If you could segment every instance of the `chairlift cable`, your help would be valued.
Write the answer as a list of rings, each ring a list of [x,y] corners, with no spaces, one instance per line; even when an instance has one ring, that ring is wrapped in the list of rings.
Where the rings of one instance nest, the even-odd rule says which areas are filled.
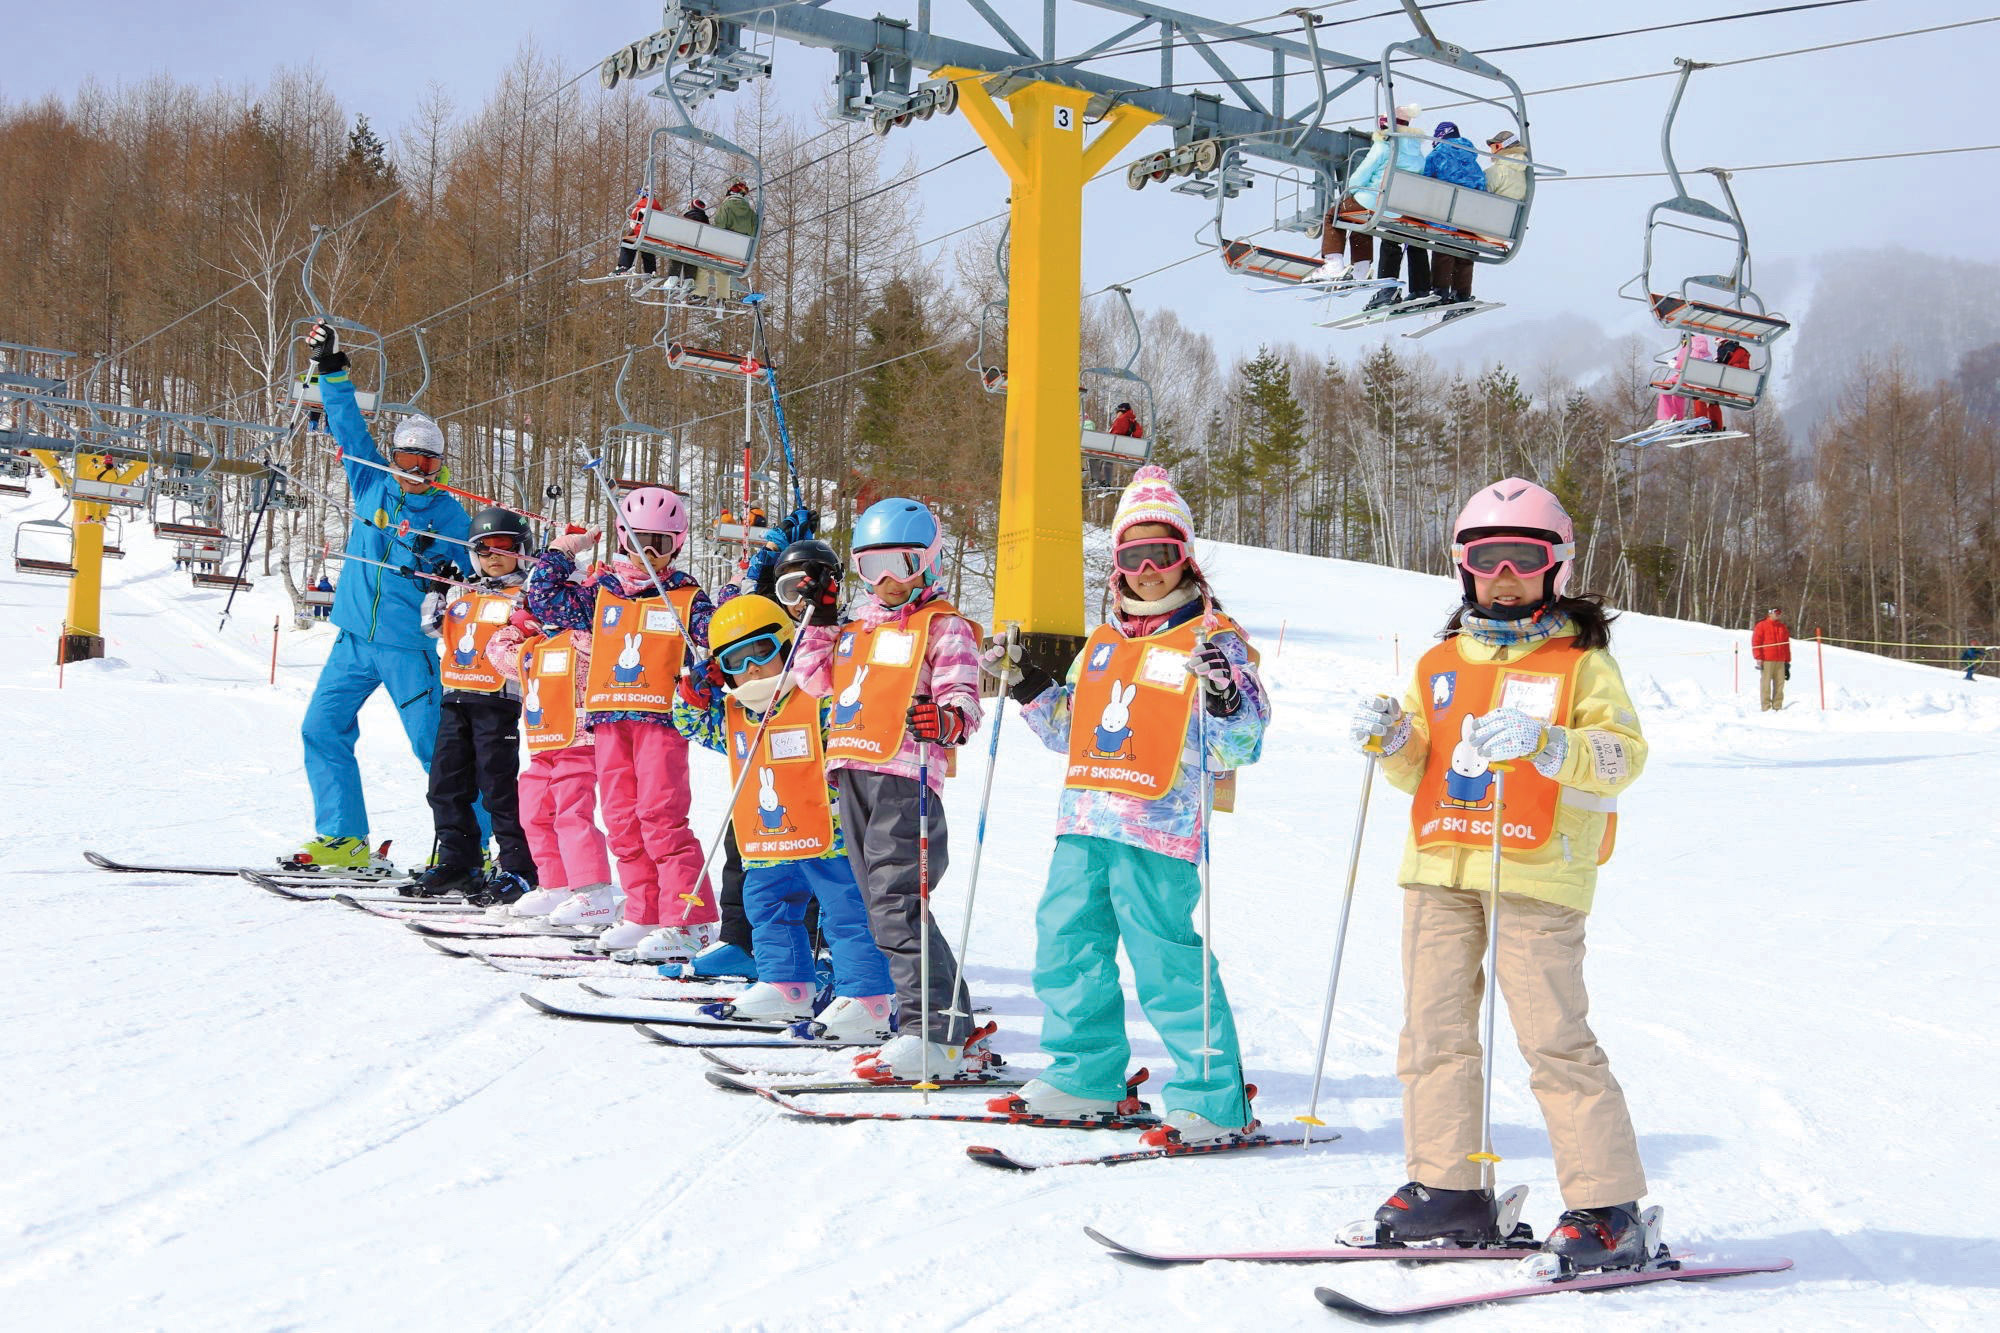
[[[1720,170],[1732,175],[1746,172],[1958,154],[2000,150],[2000,143],[1918,150],[1716,168],[1705,168],[1701,170]],[[1605,173],[1585,175],[1569,175],[1555,179],[1564,182],[1659,178],[1665,178],[1670,174],[1664,171]]]

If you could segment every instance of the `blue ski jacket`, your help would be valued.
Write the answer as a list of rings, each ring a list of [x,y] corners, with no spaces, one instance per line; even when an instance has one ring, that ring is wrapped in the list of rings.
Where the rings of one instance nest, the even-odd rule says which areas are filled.
[[[434,646],[422,628],[421,606],[425,592],[434,585],[400,576],[395,570],[406,565],[429,570],[447,563],[465,564],[465,549],[428,534],[464,540],[470,536],[470,518],[456,497],[435,489],[412,495],[404,493],[393,476],[357,461],[385,463],[356,404],[350,376],[344,371],[319,377],[329,433],[344,452],[343,465],[353,500],[354,516],[345,547],[347,554],[395,566],[390,570],[357,561],[345,567],[338,582],[332,619],[337,627],[375,644],[430,652]]]
[[[1486,178],[1473,145],[1463,135],[1438,141],[1424,161],[1422,175],[1443,180],[1449,183],[1482,191],[1486,190]]]

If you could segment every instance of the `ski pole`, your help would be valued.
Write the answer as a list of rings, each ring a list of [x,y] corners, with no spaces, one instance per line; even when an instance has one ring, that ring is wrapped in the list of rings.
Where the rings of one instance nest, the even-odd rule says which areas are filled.
[[[1204,1081],[1209,1077],[1211,1058],[1223,1053],[1212,1044],[1212,916],[1210,827],[1213,813],[1213,780],[1208,768],[1207,723],[1206,699],[1198,697],[1194,704],[1197,714],[1197,754],[1201,769],[1201,831],[1199,881],[1202,909],[1202,962],[1203,976],[1202,1009],[1203,1045],[1194,1052],[1202,1056]],[[1208,642],[1205,633],[1199,642],[1204,646]]]
[[[1484,1007],[1482,1019],[1482,1077],[1483,1097],[1481,1127],[1482,1151],[1468,1155],[1468,1160],[1482,1163],[1485,1186],[1490,1196],[1495,1188],[1497,1163],[1502,1160],[1493,1150],[1491,1121],[1493,1042],[1497,996],[1497,953],[1505,777],[1510,765],[1490,764],[1494,777],[1493,826],[1490,895],[1487,913],[1487,937]]]
[[[237,591],[245,585],[248,565],[254,552],[254,546],[266,513],[279,484],[277,476],[267,471],[266,483],[244,544],[237,577],[231,587],[219,620],[217,634],[224,632],[228,623]]]
[[[1374,776],[1382,750],[1382,736],[1371,736],[1367,744],[1361,790],[1351,842],[1345,889],[1339,915],[1330,971],[1323,1004],[1321,1030],[1315,1067],[1312,1098],[1308,1114],[1294,1118],[1309,1127],[1306,1133],[1306,1146],[1312,1143],[1310,1127],[1325,1125],[1317,1113],[1336,995],[1344,954],[1344,946],[1358,874],[1358,863]]]
[[[333,452],[337,461],[355,464],[387,473],[395,477],[424,482],[432,488],[489,507],[502,509],[553,527],[557,526],[558,520],[526,509],[504,503],[496,499],[450,485],[422,474],[406,472],[393,466],[354,456],[341,447],[336,447]],[[565,525],[565,530],[570,533],[585,531],[579,525]]]
[[[928,991],[930,971],[929,935],[931,931],[930,903],[929,811],[930,807],[928,779],[929,743],[920,737],[917,742],[919,770],[919,824],[918,857],[920,915],[920,976],[919,981],[920,1015],[921,1077],[914,1087],[928,1104],[928,1092],[940,1088],[930,1077],[928,1019]],[[917,702],[926,702],[930,696],[918,694]]]
[[[952,1006],[942,1012],[947,1016],[970,1020],[970,1014],[959,1007],[959,995],[964,994],[966,957],[979,876],[1001,729],[1004,720],[1007,695],[1004,677],[997,696],[992,731],[989,739],[988,764],[983,783],[964,915],[958,946],[956,971],[954,980]],[[1010,633],[1018,635],[1018,628],[1010,628]]]

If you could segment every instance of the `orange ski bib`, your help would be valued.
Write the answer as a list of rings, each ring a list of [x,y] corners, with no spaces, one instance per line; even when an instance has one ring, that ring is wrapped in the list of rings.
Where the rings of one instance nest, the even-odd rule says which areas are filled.
[[[1416,677],[1426,691],[1429,708],[1430,753],[1412,803],[1412,824],[1416,846],[1426,849],[1443,845],[1490,847],[1493,835],[1493,772],[1468,739],[1475,717],[1509,706],[1552,725],[1561,725],[1570,713],[1576,667],[1584,655],[1568,636],[1543,642],[1527,655],[1510,663],[1471,663],[1462,658],[1455,637],[1435,645],[1419,660]],[[1562,788],[1524,759],[1509,764],[1506,781],[1506,808],[1501,813],[1502,849],[1526,851],[1542,848],[1552,836]]]
[[[500,693],[507,681],[486,657],[486,647],[495,632],[507,623],[520,592],[515,589],[500,593],[471,592],[454,597],[446,606],[440,634],[441,681],[447,689],[480,693]]]
[[[1065,785],[1077,789],[1110,792],[1145,800],[1157,799],[1169,790],[1177,777],[1200,687],[1186,667],[1199,642],[1202,622],[1197,619],[1149,636],[1128,639],[1110,622],[1099,626],[1087,642],[1077,683],[1070,705],[1070,734]],[[1242,633],[1239,626],[1220,616],[1212,632]]]
[[[731,820],[739,848],[745,860],[805,860],[827,855],[834,843],[833,817],[821,736],[820,700],[793,688],[776,708],[758,741],[759,726],[733,698],[726,702],[726,727],[732,779],[739,782]],[[742,777],[746,762],[752,770],[748,778]]]
[[[874,626],[852,621],[839,629],[832,660],[833,702],[825,748],[828,757],[850,758],[874,765],[893,761],[903,746],[908,714],[926,658],[931,623],[940,615],[958,615],[949,603],[938,599],[915,611],[903,623],[887,622]]]
[[[689,587],[667,590],[668,606],[659,596],[624,598],[599,585],[594,609],[590,664],[584,706],[592,712],[671,713],[687,644],[681,630],[688,622],[697,588]]]
[[[575,677],[577,655],[568,632],[524,647],[521,656],[524,737],[531,754],[566,748],[576,741],[578,728]]]

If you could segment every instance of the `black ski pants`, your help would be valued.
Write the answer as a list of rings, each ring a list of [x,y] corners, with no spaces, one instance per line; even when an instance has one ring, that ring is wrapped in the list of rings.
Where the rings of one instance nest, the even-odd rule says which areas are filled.
[[[474,803],[482,797],[498,844],[498,866],[534,885],[537,873],[520,821],[517,780],[520,763],[519,704],[504,698],[468,700],[465,696],[448,693],[443,701],[429,776],[428,799],[432,811],[440,866],[477,870],[484,860]]]

